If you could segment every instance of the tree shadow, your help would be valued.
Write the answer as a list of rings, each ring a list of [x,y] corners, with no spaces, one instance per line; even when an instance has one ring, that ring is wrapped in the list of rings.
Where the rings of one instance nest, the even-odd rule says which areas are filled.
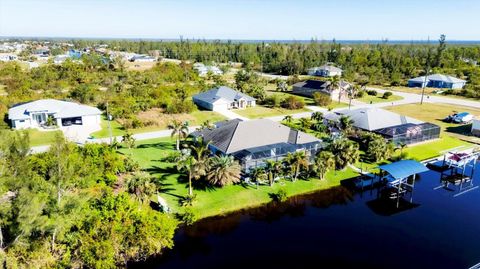
[[[137,146],[138,149],[146,149],[150,148],[155,149],[170,150],[174,150],[174,144],[170,142],[158,142],[156,143],[142,144]]]
[[[448,132],[463,135],[471,135],[471,132],[472,124],[463,124],[465,125],[451,126],[446,128],[445,131]]]

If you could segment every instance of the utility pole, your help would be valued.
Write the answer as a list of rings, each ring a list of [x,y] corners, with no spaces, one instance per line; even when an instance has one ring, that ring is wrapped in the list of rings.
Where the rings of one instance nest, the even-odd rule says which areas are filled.
[[[425,90],[427,84],[427,80],[429,73],[429,69],[427,65],[426,75],[425,73],[424,81],[422,87],[422,92],[420,105],[421,104],[422,106],[424,98]]]
[[[111,122],[110,124],[111,118],[111,114],[110,116],[109,111],[108,107],[109,109],[108,100],[106,103],[106,108],[107,120],[109,132],[109,139],[110,143],[108,144],[112,145],[113,142],[112,135]]]

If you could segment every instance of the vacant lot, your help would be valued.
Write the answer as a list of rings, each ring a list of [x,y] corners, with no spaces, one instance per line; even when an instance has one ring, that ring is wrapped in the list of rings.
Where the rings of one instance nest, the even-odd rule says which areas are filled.
[[[138,115],[138,118],[142,120],[151,120],[153,125],[151,126],[143,127],[129,130],[133,133],[141,133],[154,131],[163,130],[167,129],[168,124],[174,119],[182,121],[188,121],[191,126],[199,125],[209,119],[212,123],[220,121],[227,119],[220,114],[210,111],[195,111],[189,114],[165,114],[158,112],[153,115],[154,111],[150,111],[148,112],[143,112]],[[105,118],[102,118],[101,126],[102,130],[91,134],[96,138],[108,137],[109,135],[108,123]],[[125,134],[125,130],[119,122],[114,120],[115,121],[111,121],[112,135],[115,136],[120,136]]]
[[[253,119],[258,118],[263,118],[275,116],[286,115],[290,115],[303,112],[306,112],[311,111],[305,108],[302,109],[292,110],[281,108],[270,108],[262,106],[257,106],[244,109],[240,110],[236,110],[234,111],[235,113],[245,117]]]
[[[381,94],[374,96],[366,94],[361,98],[357,99],[357,100],[368,104],[369,103],[376,104],[374,103],[391,102],[392,102],[404,99],[403,98],[403,97],[397,95],[393,95],[391,96],[387,99],[382,98],[382,94]]]

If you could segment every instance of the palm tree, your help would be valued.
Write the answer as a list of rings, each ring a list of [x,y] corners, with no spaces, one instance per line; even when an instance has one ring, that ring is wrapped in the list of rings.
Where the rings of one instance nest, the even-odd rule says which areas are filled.
[[[259,180],[264,180],[267,176],[263,167],[255,167],[250,173],[251,178],[258,184],[261,181]]]
[[[342,91],[341,86],[341,81],[339,76],[335,76],[330,79],[330,83],[329,87],[330,87],[332,91],[334,91],[338,89],[339,91],[338,103],[342,102],[341,101],[341,95]]]
[[[194,166],[192,167],[193,173],[194,171],[193,178],[198,180],[200,177],[205,176],[208,169],[208,157],[211,153],[209,147],[209,143],[205,143],[203,139],[199,139],[193,144],[189,146],[190,152],[190,154],[195,160]]]
[[[201,131],[199,130],[213,129],[214,127],[214,126],[211,122],[210,120],[207,120],[203,122],[197,130],[198,130]]]
[[[268,178],[270,183],[270,186],[272,186],[276,177],[277,177],[278,173],[280,173],[282,169],[282,161],[268,160],[265,162],[265,170],[268,174]]]
[[[133,194],[140,203],[143,204],[147,203],[152,195],[157,192],[157,186],[152,182],[151,178],[148,173],[142,172],[138,172],[128,179],[127,184],[126,183],[128,192]]]
[[[299,119],[300,127],[303,130],[301,131],[305,131],[311,128],[312,123],[311,123],[310,119],[306,118],[301,118]]]
[[[326,173],[330,170],[335,168],[335,157],[332,152],[328,151],[321,151],[316,157],[314,167],[315,171],[321,180],[323,180],[325,176]]]
[[[194,176],[195,171],[194,169],[196,162],[195,158],[188,153],[189,154],[183,154],[177,161],[177,170],[179,171],[183,171],[187,172],[189,188],[189,194],[188,192],[189,197],[193,197],[192,179]]]
[[[319,122],[323,120],[323,113],[319,111],[315,112],[313,112],[311,116],[311,120]]]
[[[188,130],[189,132],[188,126],[188,122],[183,122],[183,123],[177,120],[173,120],[168,126],[168,129],[172,130],[171,137],[173,137],[177,136],[176,143],[176,150],[180,150],[180,141],[181,139],[185,139],[188,135]]]
[[[283,121],[284,121],[289,124],[292,123],[293,119],[294,118],[290,115],[286,115],[283,119]]]
[[[399,143],[395,149],[395,151],[400,150],[400,155],[403,155],[403,150],[407,148],[407,144],[406,144],[402,142],[400,144]]]
[[[292,180],[294,182],[296,181],[300,172],[302,168],[308,168],[309,163],[308,158],[305,151],[299,151],[292,153],[288,153],[287,158],[286,156],[286,161],[290,166],[290,171],[291,171],[293,175]]]
[[[354,121],[348,116],[341,116],[339,120],[340,126],[340,128],[344,131],[348,133],[351,129],[353,125]]]
[[[347,89],[347,93],[349,100],[349,109],[351,108],[351,104],[353,99],[356,98],[357,95],[360,90],[358,86],[356,85],[352,85]]]
[[[340,169],[344,168],[350,164],[355,163],[359,160],[360,154],[359,148],[358,144],[348,139],[342,138],[344,139],[339,139],[334,141],[330,145],[330,151],[334,154],[335,158],[336,167]]]
[[[241,167],[238,162],[234,160],[232,156],[215,156],[209,160],[209,170],[207,174],[207,179],[210,183],[214,185],[223,186],[231,184],[240,182],[240,177]]]

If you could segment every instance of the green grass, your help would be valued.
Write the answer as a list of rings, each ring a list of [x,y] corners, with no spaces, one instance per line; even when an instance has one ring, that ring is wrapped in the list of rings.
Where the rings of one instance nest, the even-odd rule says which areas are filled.
[[[256,118],[262,118],[275,116],[288,115],[305,112],[311,111],[305,108],[296,110],[292,110],[281,108],[270,108],[258,105],[254,107],[249,107],[245,109],[237,110],[234,111],[235,113],[245,117],[253,119]]]
[[[27,131],[29,135],[30,141],[30,146],[36,146],[47,145],[52,144],[55,140],[55,135],[62,132],[60,130],[50,131],[40,131],[36,129],[28,129]]]
[[[289,196],[305,193],[328,188],[339,185],[341,180],[354,177],[357,175],[351,168],[344,171],[333,171],[327,174],[327,179],[322,181],[317,179],[305,180],[298,180],[297,182],[283,181],[276,183],[273,187],[267,186],[261,186],[257,189],[251,186],[233,185],[222,188],[206,189],[194,189],[194,192],[197,196],[197,200],[192,209],[198,218],[203,218],[211,216],[224,214],[245,208],[257,206],[271,201],[269,194],[274,193],[281,188],[286,190]],[[163,138],[139,142],[137,148],[133,149],[120,149],[120,152],[130,156],[134,159],[139,162],[142,168],[161,180],[163,186],[160,195],[166,200],[174,212],[182,212],[183,208],[179,206],[179,199],[185,196],[188,192],[186,180],[184,176],[177,173],[174,164],[162,161],[162,157],[173,151],[173,141],[168,138]]]
[[[408,157],[416,160],[421,161],[429,159],[443,155],[445,151],[456,148],[460,148],[464,149],[474,146],[470,143],[466,142],[454,137],[446,135],[443,135],[440,139],[408,147],[404,150],[408,155]]]
[[[225,117],[218,113],[210,111],[195,111],[189,114],[192,116],[193,120],[189,121],[190,125],[193,126],[199,125],[209,119],[212,123],[220,121],[227,119]],[[135,129],[131,129],[131,133],[142,133],[163,130],[167,129],[168,122],[163,125],[159,126],[152,126],[139,128]],[[109,133],[108,124],[105,117],[102,117],[101,125],[102,129],[92,134],[93,137],[100,138],[105,137],[109,137]],[[124,129],[116,120],[111,121],[112,135],[115,136],[120,136],[126,133]]]
[[[357,100],[365,103],[369,103],[376,104],[374,103],[392,102],[396,101],[401,100],[404,98],[402,97],[397,95],[393,95],[391,96],[387,99],[382,98],[382,95],[373,96],[366,94],[361,98],[357,99]]]

